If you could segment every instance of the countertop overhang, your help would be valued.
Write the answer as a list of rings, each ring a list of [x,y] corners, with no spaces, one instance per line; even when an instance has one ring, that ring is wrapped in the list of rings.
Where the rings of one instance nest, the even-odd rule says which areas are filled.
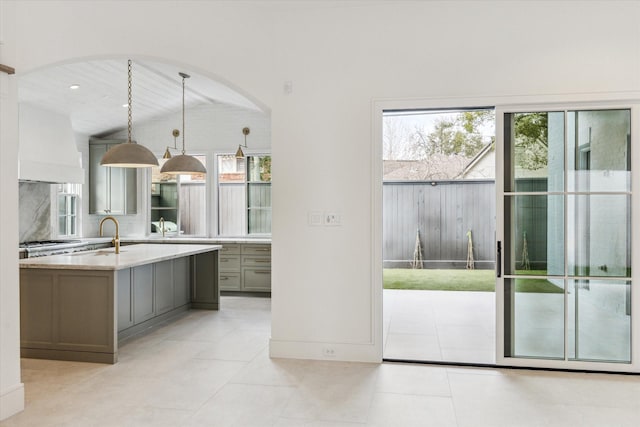
[[[221,249],[222,245],[200,244],[176,244],[166,243],[161,245],[155,244],[138,244],[122,246],[119,254],[115,254],[115,248],[111,247],[103,249],[42,257],[23,259],[19,261],[20,268],[35,269],[99,270],[118,270],[181,257],[194,255]]]

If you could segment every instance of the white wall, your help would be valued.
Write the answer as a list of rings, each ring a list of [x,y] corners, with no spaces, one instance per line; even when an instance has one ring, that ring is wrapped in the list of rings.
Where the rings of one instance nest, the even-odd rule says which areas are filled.
[[[16,251],[18,243],[18,149],[18,131],[17,79],[0,72],[0,191],[2,195],[2,203],[0,209],[0,388],[0,420],[22,410],[24,406],[24,388],[21,380],[19,350],[19,281]],[[0,2],[0,64],[16,67],[15,20],[15,12],[14,5]]]
[[[17,68],[22,71],[89,56],[124,55],[164,58],[194,66],[206,74],[219,76],[271,108],[273,169],[273,254],[272,355],[322,358],[323,347],[335,348],[335,359],[378,360],[381,354],[376,330],[379,314],[374,303],[380,280],[372,276],[377,260],[373,261],[373,201],[374,153],[372,101],[383,99],[553,94],[570,97],[575,93],[627,92],[640,90],[639,3],[606,1],[506,2],[499,1],[349,2],[108,2],[30,1],[17,3]],[[339,211],[343,223],[338,227],[309,227],[309,211]],[[292,93],[282,90],[286,81],[292,82]]]

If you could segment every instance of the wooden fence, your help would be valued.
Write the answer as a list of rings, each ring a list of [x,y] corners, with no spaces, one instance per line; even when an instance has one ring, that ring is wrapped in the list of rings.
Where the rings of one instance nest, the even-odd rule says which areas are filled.
[[[420,234],[424,268],[466,268],[468,242],[467,231],[471,230],[473,242],[473,253],[476,269],[494,269],[495,249],[495,181],[474,181],[383,182],[383,264],[385,268],[408,268],[413,259],[417,230]]]

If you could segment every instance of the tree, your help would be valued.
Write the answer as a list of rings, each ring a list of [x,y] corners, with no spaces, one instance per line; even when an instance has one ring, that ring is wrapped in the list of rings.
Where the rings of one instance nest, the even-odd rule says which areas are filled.
[[[476,110],[460,112],[454,115],[447,115],[436,120],[432,131],[428,132],[423,128],[416,127],[414,134],[413,152],[416,157],[423,160],[437,154],[450,156],[456,154],[470,159],[477,154],[486,143],[481,131],[482,126],[494,120],[493,110]]]
[[[524,169],[531,170],[538,170],[546,167],[548,158],[548,114],[545,112],[538,112],[534,113],[515,113],[513,122],[515,143],[514,144],[515,158],[517,165]]]
[[[411,146],[412,137],[411,133],[406,124],[395,116],[384,117],[383,136],[383,160],[396,160],[405,159],[407,156],[407,147]]]

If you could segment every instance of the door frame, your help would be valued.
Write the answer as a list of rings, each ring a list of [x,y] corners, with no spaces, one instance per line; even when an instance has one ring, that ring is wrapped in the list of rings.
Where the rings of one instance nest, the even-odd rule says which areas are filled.
[[[504,170],[503,166],[504,152],[503,115],[507,112],[561,109],[586,109],[631,108],[631,147],[639,147],[631,150],[632,171],[639,171],[632,174],[631,221],[632,242],[640,242],[640,226],[633,227],[635,217],[640,224],[640,197],[636,189],[640,188],[640,91],[620,93],[573,94],[514,96],[456,97],[401,99],[374,99],[371,104],[372,143],[370,163],[372,172],[371,191],[371,226],[372,244],[370,250],[371,257],[372,315],[371,333],[375,347],[376,358],[382,363],[383,357],[383,266],[382,247],[383,243],[382,192],[383,173],[382,164],[383,112],[389,110],[452,109],[495,108],[496,119],[496,241],[504,242],[504,221],[502,217],[504,207],[502,191],[504,187]],[[535,359],[523,359],[504,357],[504,282],[501,273],[500,278],[496,278],[496,366],[591,371],[630,372],[640,372],[640,316],[631,316],[631,364],[616,363]],[[640,277],[640,244],[632,244],[632,286]],[[640,310],[640,292],[631,292],[632,313],[636,309]]]
[[[637,100],[604,100],[606,101],[519,104],[496,106],[496,242],[504,242],[504,192],[505,172],[503,167],[505,158],[504,145],[504,113],[543,111],[589,110],[614,109],[629,109],[631,113],[631,213],[631,270],[631,311],[640,306],[640,292],[633,292],[634,286],[640,277],[638,270],[640,266],[640,245],[633,242],[640,242],[640,227],[633,227],[633,218],[640,218],[640,198],[638,194],[640,187],[640,166],[640,105]],[[504,356],[505,311],[504,274],[497,274],[496,289],[496,365],[501,366],[526,367],[571,370],[625,372],[640,372],[640,331],[639,315],[631,315],[631,363],[583,361],[508,357]],[[565,310],[565,340],[566,338],[567,310]],[[504,271],[504,258],[500,264]],[[633,149],[634,145],[639,149]]]

